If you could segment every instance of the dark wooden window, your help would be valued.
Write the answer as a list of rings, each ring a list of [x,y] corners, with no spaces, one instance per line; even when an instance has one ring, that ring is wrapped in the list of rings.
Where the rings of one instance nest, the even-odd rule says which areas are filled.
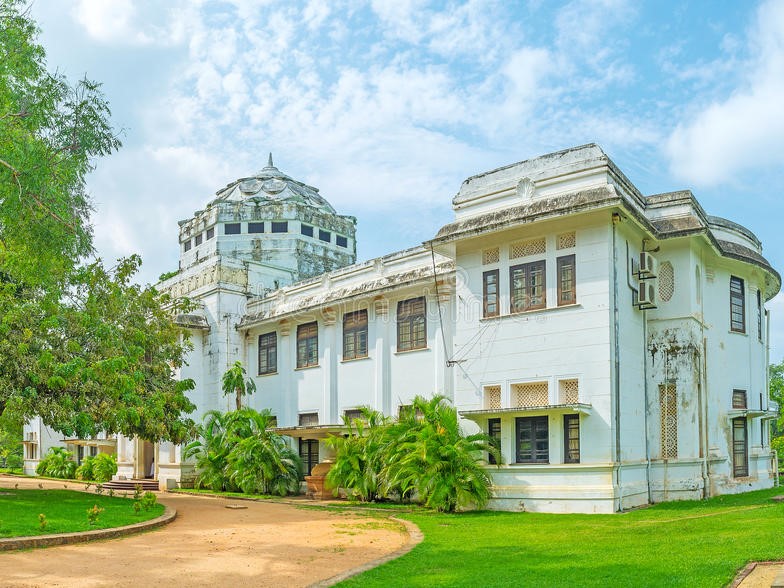
[[[184,251],[186,251],[186,252],[190,250],[192,246],[192,243],[190,239],[184,243]]]
[[[730,308],[731,330],[732,332],[746,333],[745,314],[745,291],[743,279],[731,275],[730,282]]]
[[[271,233],[288,233],[288,221],[271,221]]]
[[[297,326],[297,368],[309,367],[318,365],[318,327],[316,322],[313,322]]]
[[[314,233],[314,229],[313,226],[302,224],[301,227],[301,234],[306,236],[313,237]]]
[[[206,234],[206,239],[208,240],[214,238],[215,231],[214,227],[210,227],[212,228],[207,229]]]
[[[488,420],[488,435],[493,446],[500,451],[501,437],[501,422],[500,418],[492,418]],[[488,454],[488,463],[493,464],[497,463],[495,458],[492,454]]]
[[[545,308],[546,304],[545,275],[545,260],[533,262],[510,267],[510,309],[512,313]]]
[[[580,428],[579,415],[575,414],[564,415],[564,463],[580,463]]]
[[[204,235],[200,234],[195,237],[195,246],[199,246],[202,242],[203,240],[203,236]]]
[[[98,447],[96,446],[91,446],[89,449],[89,454],[91,457],[95,457],[97,455],[98,451]]]
[[[483,317],[491,317],[498,316],[499,312],[499,270],[494,270],[483,272]]]
[[[248,222],[248,233],[264,233],[264,222]]]
[[[258,337],[258,371],[259,375],[268,374],[277,372],[277,336],[276,332],[272,332],[263,334]]]
[[[330,242],[331,240],[331,233],[328,231],[324,231],[326,230],[319,229],[319,239],[326,242]]]
[[[557,306],[576,304],[576,276],[575,255],[570,255],[557,258]]]
[[[548,419],[547,415],[539,417],[522,417],[516,418],[516,463],[549,463],[549,442]]]
[[[763,342],[763,321],[762,319],[763,313],[762,311],[763,307],[761,291],[759,289],[756,291],[757,313],[758,341]]]
[[[734,389],[732,395],[732,409],[747,409],[747,392],[744,390]]]
[[[747,422],[745,416],[732,419],[733,458],[733,477],[743,477],[748,476],[748,457],[747,434]]]
[[[344,314],[343,321],[343,359],[346,360],[368,357],[368,317],[367,310],[360,310],[358,311]]]
[[[336,245],[340,247],[346,248],[348,244],[348,241],[346,237],[338,235],[336,235]]]
[[[397,311],[397,351],[404,351],[425,348],[427,343],[426,336],[425,297],[419,297],[404,301],[398,302]]]
[[[313,412],[311,413],[300,413],[298,416],[298,426],[317,426],[319,423],[319,419],[318,412]]]
[[[224,226],[224,235],[237,234],[241,234],[241,223],[226,223]]]
[[[312,439],[299,439],[299,454],[303,464],[303,472],[305,476],[310,476],[313,468],[319,463],[319,447],[318,440]]]

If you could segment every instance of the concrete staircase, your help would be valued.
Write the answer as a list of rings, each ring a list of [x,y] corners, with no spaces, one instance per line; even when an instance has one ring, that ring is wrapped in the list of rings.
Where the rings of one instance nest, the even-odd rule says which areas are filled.
[[[115,491],[123,491],[134,492],[137,486],[137,485],[141,486],[143,491],[159,491],[159,483],[157,480],[147,479],[143,480],[127,479],[125,480],[113,480],[103,483],[102,486],[105,490],[111,489]]]

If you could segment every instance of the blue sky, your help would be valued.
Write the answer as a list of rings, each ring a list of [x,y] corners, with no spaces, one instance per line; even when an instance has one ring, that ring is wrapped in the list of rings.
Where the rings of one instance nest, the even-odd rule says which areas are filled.
[[[95,230],[99,254],[108,260],[137,251],[143,255],[145,282],[178,265],[177,220],[189,217],[228,182],[264,167],[269,150],[281,170],[316,187],[340,212],[358,217],[359,256],[363,260],[413,245],[429,238],[452,217],[450,202],[465,177],[503,165],[578,144],[597,141],[644,194],[690,187],[709,214],[724,216],[751,228],[763,242],[768,260],[784,270],[781,189],[784,171],[784,1],[757,2],[511,1],[428,2],[423,0],[166,2],[119,0],[36,0],[31,11],[41,26],[49,64],[74,78],[84,75],[104,83],[116,126],[124,128],[124,149],[99,164],[88,185],[96,203]],[[772,360],[784,357],[784,295],[768,304],[773,313]]]

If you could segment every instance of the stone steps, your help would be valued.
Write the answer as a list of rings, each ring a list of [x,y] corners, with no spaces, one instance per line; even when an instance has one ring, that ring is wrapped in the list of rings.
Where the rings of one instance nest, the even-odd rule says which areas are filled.
[[[103,489],[111,489],[115,491],[128,491],[132,492],[135,491],[137,485],[141,486],[143,491],[159,491],[159,484],[157,480],[146,479],[144,480],[138,480],[130,479],[128,480],[113,480],[102,484]]]

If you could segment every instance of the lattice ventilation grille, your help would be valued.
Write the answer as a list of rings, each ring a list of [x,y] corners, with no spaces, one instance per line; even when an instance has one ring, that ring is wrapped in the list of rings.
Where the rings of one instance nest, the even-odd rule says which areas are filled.
[[[501,386],[486,386],[484,389],[484,408],[496,410],[501,408]]]
[[[659,385],[660,403],[661,435],[661,455],[663,459],[673,458],[677,458],[678,452],[678,437],[677,390],[675,384]]]
[[[482,261],[483,265],[498,263],[500,258],[500,251],[498,247],[494,248],[483,250],[482,257]]]
[[[318,413],[304,413],[299,415],[299,422],[298,420],[300,426],[313,426],[318,425]]]
[[[515,384],[512,385],[512,395],[514,404],[516,408],[522,408],[544,406],[549,405],[548,388],[548,382],[533,382],[535,383]]]
[[[573,404],[578,403],[579,395],[578,379],[559,380],[559,404]]]
[[[557,243],[556,245],[558,250],[573,248],[576,246],[576,232],[570,232],[568,233],[564,233],[557,236]]]
[[[544,254],[546,251],[546,246],[545,237],[518,242],[511,245],[510,252],[510,258],[513,259],[530,256]]]
[[[659,266],[658,281],[658,292],[660,300],[666,302],[670,300],[674,293],[675,284],[674,279],[674,270],[672,264],[666,260]]]

